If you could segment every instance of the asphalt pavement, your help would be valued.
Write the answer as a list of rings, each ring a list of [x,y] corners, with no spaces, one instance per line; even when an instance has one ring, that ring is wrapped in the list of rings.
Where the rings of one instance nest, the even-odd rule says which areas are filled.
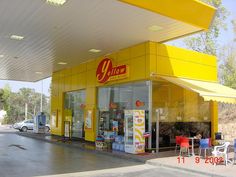
[[[177,177],[200,177],[201,175],[184,172],[178,170],[154,166],[133,161],[97,153],[92,153],[79,149],[61,146],[54,144],[41,141],[30,138],[19,136],[13,130],[0,132],[0,177],[25,177],[42,176],[47,177],[51,176],[58,177],[120,177],[134,177],[132,176],[141,177],[170,177],[168,176]]]

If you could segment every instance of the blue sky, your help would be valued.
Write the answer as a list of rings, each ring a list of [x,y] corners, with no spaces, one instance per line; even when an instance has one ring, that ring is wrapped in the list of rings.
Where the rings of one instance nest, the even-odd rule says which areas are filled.
[[[234,33],[233,35],[232,24],[229,22],[233,19],[236,19],[236,0],[222,0],[223,4],[230,13],[230,15],[228,19],[227,18],[228,30],[226,31],[222,30],[221,33],[219,40],[222,46],[223,45],[229,43],[234,37],[235,39]],[[33,83],[29,82],[22,82],[14,81],[0,80],[0,88],[4,87],[5,84],[9,84],[13,92],[17,92],[19,89],[23,87],[32,88],[36,90],[36,92],[40,92],[41,94],[42,88],[42,81],[37,82]],[[48,96],[50,95],[49,90],[50,85],[51,81],[51,78],[48,78],[43,80],[43,93]],[[178,44],[182,44],[178,42],[173,42],[173,44],[180,45]]]
[[[223,6],[229,11],[229,15],[226,21],[227,26],[227,30],[222,29],[220,32],[220,35],[218,41],[221,46],[223,46],[229,43],[230,41],[231,43],[233,38],[234,40],[235,36],[233,30],[233,26],[231,22],[231,20],[236,19],[236,0],[222,0]],[[187,48],[184,46],[183,39],[184,38],[181,38],[176,40],[168,42],[167,43],[167,44],[172,45],[179,47]]]
[[[236,1],[234,0],[224,0],[222,1],[224,6],[225,8],[226,6],[226,8],[230,13],[230,15],[227,20],[228,28],[228,30],[226,31],[222,30],[221,32],[221,36],[220,36],[219,40],[222,44],[226,44],[232,40],[232,39],[236,37],[235,36],[233,32],[233,28],[231,22],[232,19],[236,19]]]

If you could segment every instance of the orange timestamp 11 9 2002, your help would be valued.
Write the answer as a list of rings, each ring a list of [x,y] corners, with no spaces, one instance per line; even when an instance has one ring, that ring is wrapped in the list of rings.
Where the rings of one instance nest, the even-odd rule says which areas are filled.
[[[224,161],[224,158],[222,157],[216,157],[210,156],[208,157],[207,155],[205,159],[202,159],[198,156],[197,155],[194,159],[195,164],[199,164],[202,160],[204,162],[202,163],[209,164],[218,164]],[[177,161],[180,165],[181,163],[184,164],[185,162],[185,157],[178,156],[177,159]]]

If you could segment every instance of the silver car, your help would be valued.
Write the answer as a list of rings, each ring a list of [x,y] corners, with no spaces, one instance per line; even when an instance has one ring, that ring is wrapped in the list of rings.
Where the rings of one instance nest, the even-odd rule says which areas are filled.
[[[29,120],[25,120],[21,122],[17,123],[16,122],[13,126],[13,128],[20,130],[19,131],[27,132],[27,130],[33,130],[34,124],[34,120],[32,119],[27,119]],[[49,124],[46,124],[45,128],[45,132],[49,132],[50,131],[50,127]]]

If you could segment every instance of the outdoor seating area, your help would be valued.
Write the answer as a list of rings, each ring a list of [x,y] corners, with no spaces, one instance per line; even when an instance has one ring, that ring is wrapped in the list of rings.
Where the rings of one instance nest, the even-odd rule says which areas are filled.
[[[236,160],[236,139],[234,139],[234,142],[227,141],[222,138],[223,137],[221,133],[217,132],[216,134],[215,132],[215,139],[214,146],[211,138],[203,138],[199,135],[193,137],[177,136],[176,135],[176,139],[175,154],[179,153],[179,156],[188,157],[194,156],[196,155],[200,158],[209,160],[210,163],[214,165],[222,164],[226,165],[230,164],[234,164]],[[234,157],[230,159],[228,154],[231,152],[232,153],[233,152],[234,153]],[[198,154],[194,154],[196,153],[195,152],[198,147]]]

